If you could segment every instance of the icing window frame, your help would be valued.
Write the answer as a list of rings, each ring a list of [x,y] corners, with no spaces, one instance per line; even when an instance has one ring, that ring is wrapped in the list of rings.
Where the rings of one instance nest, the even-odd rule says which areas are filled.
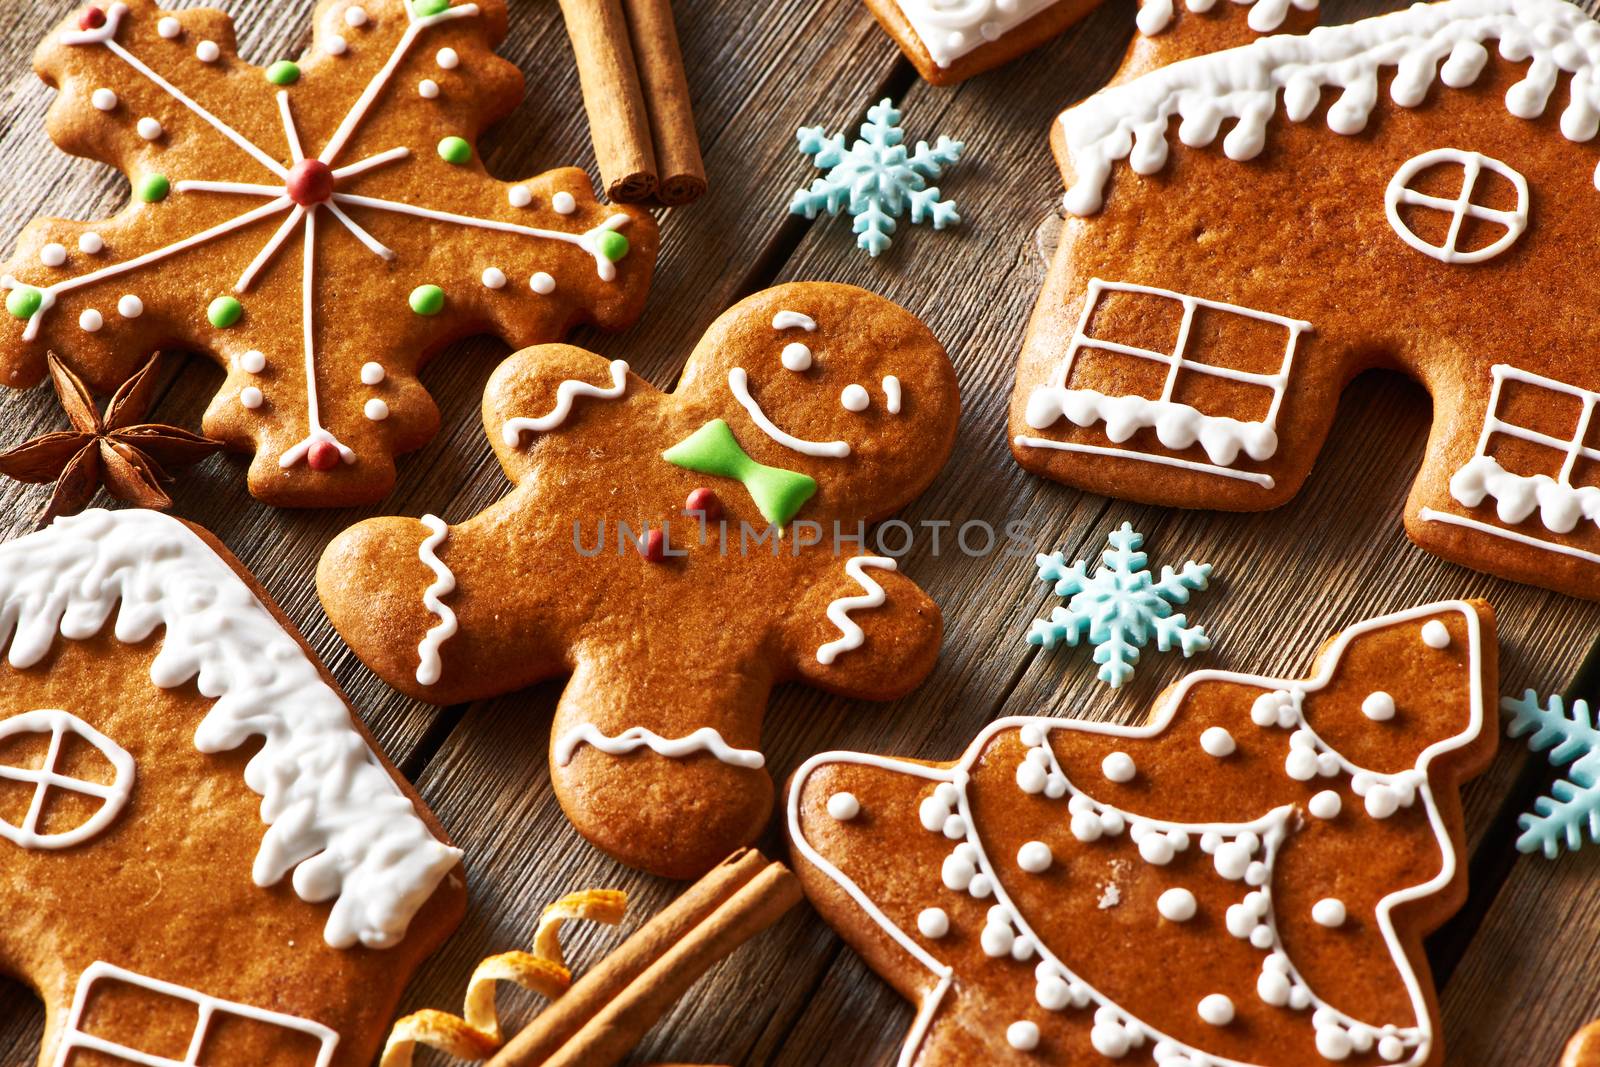
[[[27,850],[60,850],[80,845],[100,835],[117,819],[131,798],[136,765],[132,756],[114,741],[76,715],[61,709],[43,709],[20,713],[0,721],[0,741],[25,734],[49,735],[49,747],[39,766],[31,769],[0,762],[0,779],[34,785],[34,795],[20,827],[0,818],[0,838]],[[39,833],[38,826],[49,793],[54,788],[102,800],[100,806],[92,816],[71,830],[54,833]],[[110,783],[94,782],[59,774],[56,767],[64,738],[69,732],[96,750],[114,769]]]
[[[1512,246],[1526,230],[1529,218],[1529,190],[1525,177],[1506,163],[1478,152],[1446,147],[1424,152],[1406,161],[1394,174],[1385,190],[1385,215],[1392,229],[1411,248],[1448,265],[1474,264],[1492,259]],[[1425,240],[1408,227],[1399,214],[1400,205],[1431,208],[1446,212],[1452,216],[1449,229],[1442,243],[1436,245]],[[1463,168],[1461,191],[1454,200],[1420,192],[1410,187],[1411,180],[1428,168],[1454,163]],[[1483,207],[1470,199],[1485,168],[1506,179],[1516,191],[1517,205],[1513,211]],[[1458,244],[1461,228],[1467,218],[1499,224],[1507,231],[1487,246],[1467,252],[1460,251]]]

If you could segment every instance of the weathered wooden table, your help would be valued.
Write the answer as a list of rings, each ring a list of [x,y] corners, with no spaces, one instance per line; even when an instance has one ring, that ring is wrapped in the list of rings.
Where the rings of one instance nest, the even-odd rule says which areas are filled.
[[[1218,640],[1205,665],[1294,674],[1329,633],[1368,616],[1446,596],[1486,596],[1499,612],[1503,692],[1600,689],[1600,655],[1585,670],[1600,606],[1478,575],[1422,554],[1406,541],[1398,517],[1430,420],[1427,395],[1393,374],[1367,374],[1350,387],[1323,457],[1301,497],[1283,509],[1258,516],[1177,512],[1091,497],[1023,474],[1010,459],[1003,435],[1014,358],[1045,268],[1040,252],[1062,191],[1045,142],[1050,118],[1111,75],[1132,28],[1132,0],[1115,0],[1050,46],[951,91],[923,85],[856,0],[682,0],[677,11],[712,188],[699,204],[665,213],[658,277],[643,321],[624,335],[574,338],[667,388],[702,329],[732,301],[781,279],[849,281],[887,295],[923,318],[946,344],[960,374],[965,411],[953,461],[904,519],[1023,521],[1040,549],[1092,556],[1108,530],[1126,519],[1147,534],[1153,562],[1213,561],[1220,581],[1190,611]],[[571,831],[548,788],[547,730],[559,686],[553,682],[497,701],[440,709],[404,699],[375,679],[336,638],[311,584],[316,559],[334,533],[367,514],[434,512],[459,522],[506,490],[478,420],[480,386],[505,351],[481,339],[443,352],[423,376],[444,414],[444,429],[427,449],[402,459],[396,493],[372,511],[276,512],[249,498],[239,458],[212,459],[180,480],[175,513],[211,528],[248,564],[321,653],[379,739],[466,850],[472,900],[468,921],[414,981],[406,1006],[458,1009],[468,974],[480,956],[526,944],[541,905],[579,886],[626,887],[636,917],[653,913],[677,888],[615,865]],[[1473,891],[1465,910],[1429,941],[1453,1064],[1552,1065],[1568,1034],[1600,1009],[1600,849],[1551,861],[1514,852],[1515,817],[1548,782],[1549,771],[1514,742],[1466,793]],[[1132,685],[1115,694],[1099,683],[1083,650],[1041,653],[1021,640],[1029,622],[1055,603],[1027,557],[932,555],[927,537],[901,566],[944,606],[947,636],[936,672],[913,696],[889,706],[850,703],[794,686],[775,694],[765,747],[779,781],[809,753],[834,746],[951,759],[984,723],[1003,713],[1048,712],[1137,720],[1156,693],[1190,666],[1174,656],[1148,656]],[[651,1035],[635,1060],[745,1064],[890,1063],[912,1012],[803,906],[713,971]],[[793,145],[796,126],[819,123],[852,132],[869,104],[888,95],[905,106],[908,140],[947,133],[968,143],[968,155],[940,186],[960,203],[965,222],[943,235],[906,228],[878,261],[854,249],[847,221],[806,221],[786,214],[789,193],[813,175]],[[127,193],[115,172],[56,152],[43,131],[51,94],[28,69],[38,37],[70,8],[66,0],[38,0],[1,9],[0,237],[7,245],[28,218],[47,213],[89,218],[117,210]],[[507,177],[592,158],[572,57],[555,3],[513,0],[511,35],[501,51],[528,73],[529,98],[482,146],[490,170]],[[310,3],[231,3],[247,59],[290,55],[307,42]],[[37,1054],[43,1015],[27,989],[0,979],[0,1063],[25,1064]],[[199,357],[170,367],[158,418],[195,427],[221,374]],[[0,442],[8,444],[66,424],[48,388],[0,395]],[[0,483],[4,534],[26,533],[45,491]],[[612,930],[573,927],[569,954],[580,966],[620,936]],[[1346,0],[1331,13],[1337,20],[1401,5],[1381,0]],[[505,994],[514,1021],[534,1009],[534,998]],[[786,852],[775,829],[762,843],[775,856]]]

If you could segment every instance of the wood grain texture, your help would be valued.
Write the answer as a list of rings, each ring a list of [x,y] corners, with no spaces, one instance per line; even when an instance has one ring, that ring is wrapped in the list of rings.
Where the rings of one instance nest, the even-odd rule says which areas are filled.
[[[1131,29],[1132,0],[1115,0],[1048,46],[950,91],[923,84],[857,0],[681,0],[675,7],[711,188],[694,206],[665,213],[656,286],[641,324],[620,335],[573,338],[667,388],[702,330],[735,299],[781,279],[858,283],[902,303],[932,326],[957,364],[965,410],[954,460],[902,519],[961,522],[1021,523],[1025,545],[978,560],[922,536],[901,566],[944,607],[947,641],[934,675],[911,697],[887,706],[842,701],[799,686],[779,689],[767,720],[766,753],[779,781],[812,752],[835,746],[949,759],[994,715],[1032,711],[1136,720],[1161,688],[1195,665],[1296,674],[1335,629],[1374,614],[1445,596],[1486,596],[1500,613],[1503,691],[1564,689],[1576,677],[1600,618],[1600,606],[1480,576],[1423,554],[1406,542],[1399,516],[1430,420],[1426,394],[1394,375],[1368,374],[1348,390],[1326,449],[1302,495],[1281,510],[1252,516],[1170,511],[1096,498],[1024,475],[1010,458],[1003,434],[1014,359],[1045,268],[1035,235],[1048,232],[1061,192],[1045,136],[1054,113],[1108,79]],[[445,422],[432,444],[400,460],[399,489],[376,509],[310,513],[273,512],[248,498],[241,459],[211,458],[178,483],[176,513],[217,531],[300,625],[390,753],[467,851],[472,900],[468,921],[411,985],[405,1009],[458,1005],[471,967],[485,954],[526,945],[543,903],[585,885],[628,889],[634,918],[620,930],[574,925],[566,941],[579,968],[672,898],[678,887],[617,866],[575,835],[551,795],[545,754],[558,683],[475,705],[438,709],[403,698],[375,679],[339,642],[318,606],[311,577],[322,548],[335,532],[365,515],[436,513],[454,522],[479,511],[507,489],[477,418],[482,383],[505,349],[481,338],[443,352],[423,375]],[[1489,1067],[1554,1063],[1568,1035],[1600,1010],[1591,960],[1600,948],[1600,852],[1550,862],[1511,851],[1515,814],[1550,776],[1514,743],[1466,793],[1475,885],[1464,914],[1431,940],[1453,1061]],[[649,1036],[630,1062],[810,1065],[891,1063],[912,1012],[803,905],[710,972]],[[1037,651],[1021,635],[1057,601],[1033,576],[1033,551],[1096,555],[1107,531],[1126,519],[1146,534],[1153,564],[1212,561],[1218,581],[1188,611],[1217,638],[1213,651],[1191,663],[1151,652],[1124,691],[1105,690],[1083,650]],[[947,133],[968,143],[968,154],[940,186],[962,206],[965,222],[942,235],[908,227],[877,261],[855,250],[847,219],[809,222],[786,215],[788,196],[814,173],[794,148],[793,128],[816,123],[851,133],[869,104],[888,94],[903,106],[910,141]],[[41,126],[50,95],[28,69],[36,37],[71,5],[53,0],[0,8],[0,243],[40,212],[82,217],[113,210],[126,193],[116,174],[53,150]],[[529,73],[529,98],[482,146],[488,167],[499,175],[574,162],[594,168],[574,65],[556,5],[521,0],[502,52]],[[309,4],[230,3],[247,59],[291,54],[306,42]],[[42,1020],[29,992],[0,980],[0,1064],[25,1064],[36,1052]],[[172,368],[156,416],[196,426],[219,373],[194,358]],[[63,425],[51,395],[0,393],[0,445]],[[0,534],[24,533],[45,492],[1,482]],[[1347,0],[1332,16],[1341,20],[1402,5],[1384,0]],[[506,993],[501,1010],[512,1026],[538,1007],[533,997]],[[774,824],[762,844],[774,856],[786,851]]]

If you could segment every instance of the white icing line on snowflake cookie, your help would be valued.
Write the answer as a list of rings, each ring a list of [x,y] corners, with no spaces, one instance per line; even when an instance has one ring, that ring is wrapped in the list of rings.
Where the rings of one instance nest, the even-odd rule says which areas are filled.
[[[1065,985],[1059,1007],[1097,1005],[1096,1032],[1109,1022],[1144,1041],[1218,1067],[1252,1067],[1240,1061],[1195,1049],[1143,1022],[1074,974],[1034,932],[1009,896],[980,842],[966,792],[975,766],[996,733],[1016,728],[1024,744],[1044,750],[1048,769],[1026,785],[1019,767],[1018,788],[1059,798],[1072,791],[1073,835],[1085,841],[1132,827],[1147,863],[1170,861],[1170,857],[1146,855],[1144,840],[1170,840],[1169,832],[1215,834],[1220,840],[1212,846],[1219,875],[1265,889],[1262,914],[1248,913],[1250,930],[1234,932],[1265,952],[1261,989],[1311,1012],[1325,1059],[1343,1059],[1352,1049],[1322,1033],[1347,1035],[1358,1029],[1383,1041],[1388,1060],[1415,1067],[1429,1060],[1434,1040],[1428,999],[1392,922],[1395,909],[1443,890],[1456,876],[1458,857],[1432,793],[1427,771],[1435,759],[1473,743],[1484,727],[1484,695],[1481,684],[1482,626],[1474,607],[1462,601],[1445,601],[1362,622],[1341,632],[1319,656],[1322,667],[1311,680],[1286,680],[1212,669],[1191,673],[1169,692],[1143,726],[1068,719],[1007,717],[985,726],[953,767],[943,768],[851,751],[824,752],[806,761],[793,776],[787,804],[788,830],[793,847],[844,891],[879,928],[940,980],[925,996],[900,1057],[902,1067],[914,1061],[954,972],[932,956],[805,838],[800,821],[800,798],[810,775],[820,766],[837,763],[867,766],[941,783],[919,814],[924,828],[961,841],[941,876],[949,889],[997,898],[996,910],[1043,961],[1038,968]],[[1418,1020],[1414,1027],[1374,1027],[1346,1015],[1317,998],[1283,951],[1271,905],[1271,871],[1278,848],[1295,822],[1296,808],[1285,805],[1252,822],[1233,824],[1183,824],[1125,813],[1082,792],[1064,773],[1045,740],[1052,729],[1147,740],[1167,730],[1192,686],[1213,680],[1267,690],[1256,700],[1251,719],[1264,728],[1295,729],[1290,755],[1303,748],[1315,753],[1311,776],[1319,776],[1324,756],[1335,773],[1350,774],[1352,790],[1367,797],[1368,814],[1382,819],[1407,802],[1421,799],[1442,858],[1439,872],[1426,882],[1390,893],[1377,903],[1375,917]],[[1350,642],[1365,634],[1426,619],[1435,626],[1441,614],[1459,614],[1468,636],[1469,721],[1463,732],[1431,744],[1421,752],[1410,770],[1388,775],[1365,770],[1348,761],[1312,731],[1301,713],[1302,698],[1329,685]],[[1134,1042],[1114,1043],[1107,1038],[1102,1055],[1125,1055]],[[1253,934],[1257,927],[1270,931],[1271,943],[1256,944]],[[1092,818],[1095,833],[1079,824]],[[1265,860],[1250,860],[1262,848]],[[966,857],[950,869],[963,849]]]
[[[843,440],[824,442],[812,441],[794,436],[775,424],[749,392],[747,371],[740,367],[734,367],[728,371],[728,384],[733,395],[745,409],[754,423],[772,440],[782,446],[805,455],[822,458],[845,458],[851,453],[851,446]]]
[[[502,439],[507,446],[518,447],[524,430],[544,433],[561,426],[570,415],[575,398],[582,396],[608,400],[620,398],[625,392],[629,365],[625,360],[613,360],[609,366],[613,385],[604,387],[575,379],[565,379],[557,385],[555,407],[545,415],[534,417],[515,417],[507,420],[502,429]]]
[[[1452,89],[1474,84],[1489,59],[1484,41],[1498,40],[1500,53],[1514,61],[1531,60],[1526,76],[1505,94],[1506,107],[1517,118],[1532,119],[1542,115],[1562,70],[1572,74],[1570,102],[1561,115],[1560,130],[1568,140],[1585,143],[1600,133],[1600,43],[1593,18],[1565,0],[1442,0],[1346,25],[1321,27],[1309,34],[1268,37],[1237,48],[1182,60],[1102,91],[1061,114],[1059,119],[1077,179],[1063,200],[1069,213],[1082,216],[1100,211],[1114,161],[1127,159],[1135,174],[1154,174],[1166,164],[1168,122],[1180,117],[1179,138],[1189,148],[1210,145],[1228,119],[1236,120],[1223,142],[1224,153],[1233,160],[1252,160],[1261,150],[1281,92],[1287,118],[1299,123],[1316,111],[1324,87],[1343,90],[1328,112],[1329,128],[1344,136],[1362,132],[1378,100],[1380,71],[1397,68],[1388,94],[1399,107],[1414,107],[1422,103],[1436,77]]]
[[[252,868],[255,885],[272,886],[293,870],[293,891],[307,902],[333,901],[323,934],[334,948],[394,946],[403,937],[410,920],[462,854],[436,839],[351,721],[350,709],[302,648],[234,570],[186,525],[162,514],[141,510],[90,510],[0,547],[0,645],[9,637],[8,663],[21,670],[40,664],[59,637],[82,641],[100,633],[115,614],[112,631],[119,642],[136,645],[162,630],[149,678],[162,690],[194,683],[212,704],[193,735],[196,749],[207,754],[233,751],[255,736],[265,740],[244,770],[245,785],[262,797],[261,818],[268,825]]]
[[[819,647],[816,653],[816,660],[823,665],[831,665],[840,653],[851,651],[861,646],[864,641],[864,631],[850,616],[851,611],[881,607],[886,601],[886,595],[882,587],[864,571],[868,567],[893,571],[897,570],[896,562],[893,558],[873,556],[856,556],[846,562],[845,571],[865,591],[860,595],[837,598],[827,607],[827,617],[840,631],[842,636]]]
[[[455,612],[441,600],[456,589],[454,574],[437,555],[437,548],[448,538],[448,526],[439,517],[429,514],[420,520],[431,532],[419,545],[419,558],[434,572],[435,580],[423,592],[423,602],[427,611],[441,620],[429,629],[417,647],[419,662],[415,675],[418,683],[427,687],[435,684],[443,673],[439,648],[459,630]]]
[[[666,738],[641,726],[630,727],[614,737],[606,735],[593,724],[585,723],[566,731],[553,746],[553,757],[557,766],[568,766],[579,744],[586,744],[610,755],[622,755],[644,747],[667,758],[680,759],[701,752],[708,753],[721,762],[737,767],[754,770],[764,766],[765,756],[758,751],[734,748],[728,745],[719,732],[710,727],[702,727],[681,738]]]

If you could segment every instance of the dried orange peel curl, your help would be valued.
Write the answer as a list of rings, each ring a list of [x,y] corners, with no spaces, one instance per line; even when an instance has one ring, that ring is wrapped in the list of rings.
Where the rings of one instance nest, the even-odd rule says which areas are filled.
[[[511,951],[486,958],[475,968],[468,985],[462,1018],[438,1010],[426,1009],[401,1018],[394,1025],[381,1058],[380,1067],[411,1067],[415,1045],[421,1044],[461,1059],[482,1060],[489,1058],[504,1044],[495,1000],[498,984],[509,981],[552,1000],[564,993],[571,984],[571,973],[565,963],[559,933],[563,922],[579,919],[616,925],[626,913],[626,894],[619,890],[590,890],[570,894],[545,907],[534,935],[532,952]]]

